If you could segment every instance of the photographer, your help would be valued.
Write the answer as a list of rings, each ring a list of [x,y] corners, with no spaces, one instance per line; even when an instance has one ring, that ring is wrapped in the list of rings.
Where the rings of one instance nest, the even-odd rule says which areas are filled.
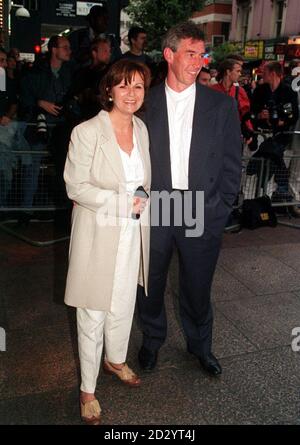
[[[66,124],[66,115],[70,101],[69,96],[72,75],[72,71],[69,63],[71,55],[71,51],[69,42],[67,38],[55,35],[51,37],[48,43],[49,54],[45,58],[36,63],[34,67],[21,81],[21,94],[20,99],[22,118],[31,125],[28,125],[25,135],[33,150],[44,150],[48,147],[53,150],[53,154],[56,165],[58,181],[63,187],[63,170],[67,149],[67,143],[69,138],[70,130]],[[38,181],[40,165],[42,155],[38,154],[32,157],[32,163],[23,173],[24,185],[22,206],[28,207],[32,207],[34,196],[38,186]]]
[[[283,201],[292,198],[288,193],[288,172],[283,159],[284,152],[288,147],[291,140],[291,135],[284,133],[293,129],[298,119],[298,105],[297,94],[287,85],[282,80],[283,76],[282,67],[279,62],[271,62],[265,65],[263,72],[263,76],[264,84],[258,86],[254,92],[251,107],[254,118],[255,129],[261,129],[270,130],[271,137],[267,138],[260,146],[255,155],[257,157],[263,157],[271,160],[270,169],[270,178],[274,173],[277,186],[276,192],[272,197],[273,200]]]

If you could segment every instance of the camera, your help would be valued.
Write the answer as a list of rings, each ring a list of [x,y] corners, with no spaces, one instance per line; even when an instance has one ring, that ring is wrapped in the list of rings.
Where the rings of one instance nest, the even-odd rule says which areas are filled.
[[[277,125],[278,121],[279,120],[283,120],[286,124],[288,120],[293,118],[293,108],[291,103],[287,103],[283,104],[281,103],[277,104],[274,100],[270,100],[267,105],[266,108],[268,109],[270,116],[270,120],[273,125]]]

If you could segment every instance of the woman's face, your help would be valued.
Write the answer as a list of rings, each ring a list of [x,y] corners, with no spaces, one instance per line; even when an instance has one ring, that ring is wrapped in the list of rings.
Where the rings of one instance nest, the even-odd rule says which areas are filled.
[[[144,81],[139,73],[136,72],[132,78],[131,83],[126,85],[124,79],[117,85],[112,88],[111,94],[113,101],[113,110],[118,111],[123,114],[131,115],[137,111],[143,104],[145,91]]]

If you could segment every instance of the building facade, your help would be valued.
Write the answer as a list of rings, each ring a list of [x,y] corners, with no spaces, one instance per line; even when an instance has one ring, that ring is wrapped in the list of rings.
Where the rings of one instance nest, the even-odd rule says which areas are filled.
[[[214,47],[228,40],[229,39],[230,29],[232,17],[232,0],[207,0],[204,4],[204,8],[200,11],[193,13],[192,20],[196,23],[201,24],[204,33],[206,38],[206,45],[209,47]]]
[[[233,42],[241,42],[244,47],[244,56],[248,59],[279,60],[290,60],[294,58],[300,58],[300,0],[233,0],[232,5],[232,20],[230,36],[229,40]]]
[[[49,38],[51,35],[63,33],[67,35],[70,31],[78,28],[88,26],[86,16],[93,5],[106,3],[108,8],[109,20],[108,31],[114,34],[118,40],[120,31],[120,12],[122,8],[128,5],[128,0],[96,0],[92,2],[69,0],[59,0],[55,1],[45,0],[18,0],[14,1],[2,0],[9,5],[11,30],[10,37],[10,46],[18,47],[23,52],[28,53],[33,52],[34,47],[38,46],[41,42],[41,38]],[[30,13],[30,18],[17,17],[15,13],[17,5],[23,5]]]

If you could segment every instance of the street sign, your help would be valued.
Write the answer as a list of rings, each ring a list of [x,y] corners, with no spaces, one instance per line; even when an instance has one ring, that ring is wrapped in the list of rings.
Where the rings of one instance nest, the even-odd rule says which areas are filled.
[[[33,53],[29,53],[21,52],[20,55],[20,60],[23,61],[34,62],[35,60],[35,54]]]
[[[74,1],[73,3],[68,0],[64,1],[64,0],[61,1],[57,1],[56,4],[56,16],[59,17],[76,17],[76,13]]]
[[[100,5],[102,6],[106,3],[102,2],[87,2],[77,1],[76,4],[76,14],[79,16],[87,16],[92,6],[96,5]]]

